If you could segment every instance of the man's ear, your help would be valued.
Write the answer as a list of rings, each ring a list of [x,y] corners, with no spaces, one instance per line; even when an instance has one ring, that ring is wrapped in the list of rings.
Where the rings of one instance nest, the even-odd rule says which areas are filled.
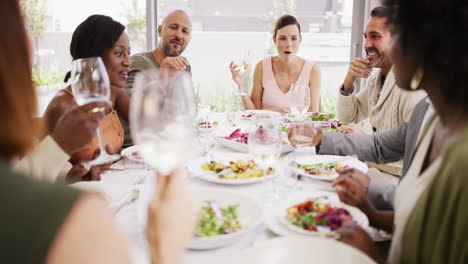
[[[162,25],[159,25],[157,30],[159,38],[161,36],[162,30]]]

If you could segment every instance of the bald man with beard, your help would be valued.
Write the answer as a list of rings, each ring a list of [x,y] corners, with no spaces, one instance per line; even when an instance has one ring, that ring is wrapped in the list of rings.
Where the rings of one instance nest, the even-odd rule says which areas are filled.
[[[159,25],[157,30],[160,40],[155,50],[136,54],[131,57],[132,66],[125,86],[125,90],[130,96],[132,93],[133,85],[136,73],[137,73],[143,70],[156,69],[163,69],[165,68],[177,71],[184,71],[191,72],[191,68],[188,60],[181,55],[189,43],[191,38],[192,28],[191,22],[187,14],[181,10],[175,10],[166,16],[163,20],[161,25]]]
[[[191,74],[191,67],[189,61],[181,55],[190,42],[192,30],[192,24],[187,14],[181,10],[175,10],[168,14],[163,20],[157,31],[160,39],[158,46],[154,50],[133,55],[130,59],[132,64],[124,89],[131,97],[136,74],[141,71],[155,69],[159,70],[168,69],[175,71],[185,71]],[[125,134],[124,146],[128,146],[132,145],[132,141],[128,123],[121,119]]]

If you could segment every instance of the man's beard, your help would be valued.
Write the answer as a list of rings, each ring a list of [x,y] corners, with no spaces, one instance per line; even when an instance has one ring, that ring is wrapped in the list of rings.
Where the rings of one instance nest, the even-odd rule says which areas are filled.
[[[381,52],[378,50],[373,48],[368,51],[367,50],[367,54],[370,52],[374,51],[376,53],[377,57],[378,58],[373,59],[369,64],[370,67],[375,68],[380,68],[384,67],[384,66],[386,62],[386,56],[385,52]]]
[[[166,55],[170,57],[176,57],[180,55],[184,50],[186,48],[183,48],[179,51],[174,51],[170,49],[170,47],[169,43],[163,40],[162,44],[163,50]]]

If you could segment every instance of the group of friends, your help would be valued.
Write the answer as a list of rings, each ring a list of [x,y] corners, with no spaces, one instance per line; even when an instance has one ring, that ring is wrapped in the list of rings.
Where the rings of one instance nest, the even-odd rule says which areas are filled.
[[[468,4],[457,1],[407,1],[385,0],[382,7],[373,8],[364,33],[366,58],[353,58],[341,87],[337,87],[338,99],[337,107],[339,120],[356,123],[368,118],[373,129],[368,135],[358,124],[341,127],[343,133],[329,132],[304,124],[291,125],[290,132],[302,125],[313,138],[318,154],[355,155],[360,159],[378,164],[403,161],[399,184],[384,184],[355,169],[344,169],[333,185],[341,201],[359,208],[368,216],[370,225],[393,234],[387,260],[381,256],[367,233],[352,221],[346,221],[338,231],[341,241],[357,248],[378,262],[403,263],[462,263],[468,256],[465,248],[468,233],[464,221],[468,218],[462,205],[468,201],[465,157],[468,153],[468,106],[464,101],[467,95],[468,52],[460,47],[468,28],[468,22],[464,17]],[[189,16],[180,9],[167,15],[157,29],[160,40],[156,49],[131,56],[130,41],[123,25],[107,16],[94,14],[80,24],[73,34],[69,50],[73,59],[101,56],[108,74],[111,86],[110,103],[96,102],[80,106],[76,105],[70,85],[60,90],[50,103],[41,121],[35,120],[36,94],[31,78],[32,44],[25,30],[19,0],[5,0],[0,3],[0,20],[6,27],[0,50],[0,117],[4,125],[0,130],[0,196],[4,202],[1,207],[7,214],[0,221],[3,227],[2,259],[9,263],[130,263],[130,258],[123,237],[112,223],[112,215],[102,200],[94,195],[81,193],[56,183],[99,179],[100,172],[112,164],[107,164],[85,168],[80,161],[90,160],[98,154],[99,145],[94,132],[100,126],[108,153],[118,152],[124,144],[131,144],[128,131],[128,116],[135,77],[139,72],[151,69],[191,73],[190,61],[182,55],[190,41],[192,28]],[[239,88],[244,109],[264,109],[286,113],[289,109],[289,92],[293,83],[308,86],[311,100],[309,112],[320,111],[320,67],[311,61],[297,56],[302,39],[300,25],[294,16],[286,15],[278,19],[272,37],[279,53],[257,63],[254,69],[252,91],[248,93],[244,75],[231,63],[229,67],[233,80]],[[178,263],[197,220],[184,181],[184,170],[176,170],[171,175],[158,177],[158,183],[148,209],[147,237],[153,263]],[[359,91],[354,87],[357,78],[367,78],[366,85]],[[92,110],[103,107],[103,112]]]

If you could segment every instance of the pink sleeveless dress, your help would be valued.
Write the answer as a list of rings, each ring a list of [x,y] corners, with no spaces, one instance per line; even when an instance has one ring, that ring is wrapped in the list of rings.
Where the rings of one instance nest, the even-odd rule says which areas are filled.
[[[263,65],[262,84],[263,88],[262,105],[262,109],[265,110],[277,111],[283,114],[290,112],[289,103],[289,90],[287,93],[283,93],[278,86],[275,79],[272,67],[272,57],[268,57],[263,60]],[[314,65],[311,61],[307,60],[306,59],[299,76],[295,83],[304,85],[308,86],[309,81],[310,77],[311,71]]]

